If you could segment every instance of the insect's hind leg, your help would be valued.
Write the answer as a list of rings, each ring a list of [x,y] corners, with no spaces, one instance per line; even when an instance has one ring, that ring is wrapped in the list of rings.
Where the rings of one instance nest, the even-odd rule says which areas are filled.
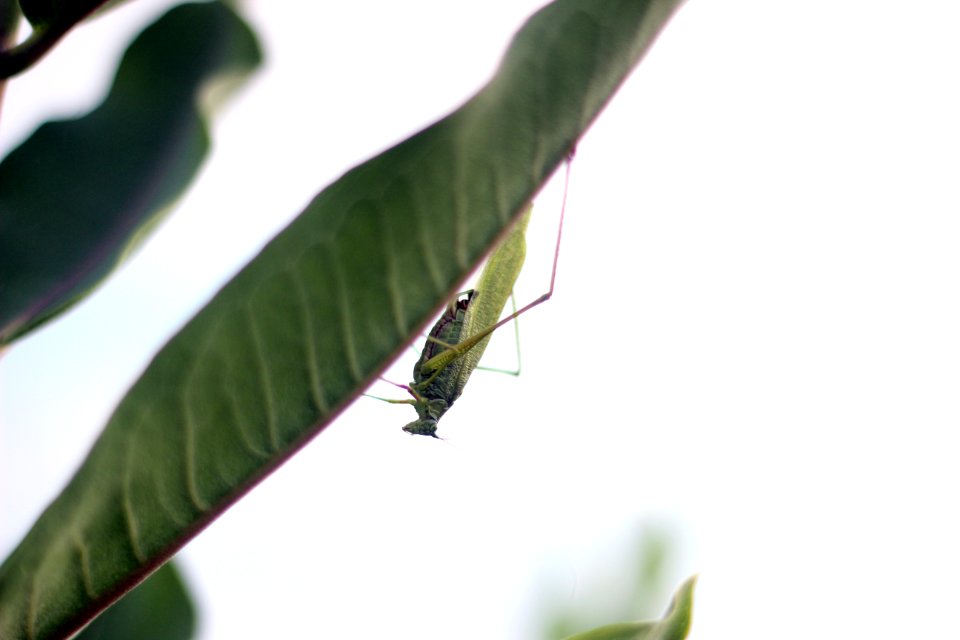
[[[415,405],[422,401],[422,397],[410,385],[397,383],[381,377],[380,380],[404,390],[408,392],[414,399],[391,399],[378,396],[367,393],[362,393],[363,396],[393,404],[408,404]]]
[[[566,178],[557,235],[557,240],[555,248],[549,288],[547,292],[518,310],[514,310],[511,314],[492,325],[472,335],[449,349],[464,353],[499,328],[533,308],[551,299],[555,289],[557,269],[567,198],[569,183],[570,168],[573,151],[570,151],[566,168]],[[449,363],[440,361],[447,353],[443,352],[427,361],[424,365],[432,364],[437,367],[437,372]],[[519,355],[518,357],[518,370],[519,368]]]
[[[393,399],[377,396],[370,394],[364,393],[363,396],[385,402],[393,404],[405,404],[416,405],[418,401],[410,399]]]

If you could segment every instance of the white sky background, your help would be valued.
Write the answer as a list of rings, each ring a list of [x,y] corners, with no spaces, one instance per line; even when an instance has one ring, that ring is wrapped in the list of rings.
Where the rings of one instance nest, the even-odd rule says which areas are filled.
[[[568,607],[584,606],[597,573],[629,575],[635,531],[644,524],[664,527],[676,541],[671,584],[699,571],[693,638],[957,637],[960,560],[956,462],[960,380],[960,89],[960,6],[953,2],[689,1],[584,139],[574,164],[556,298],[521,319],[524,370],[521,378],[478,373],[439,429],[447,443],[403,434],[412,410],[361,399],[316,440],[186,547],[179,558],[201,607],[202,638],[305,637],[531,638],[541,596],[554,591]],[[246,6],[266,46],[270,64],[216,119],[215,152],[171,219],[110,282],[68,316],[17,345],[0,360],[0,556],[10,550],[73,472],[117,401],[163,342],[320,189],[352,166],[449,112],[489,78],[512,33],[540,3],[511,0],[480,5],[444,2],[340,3],[249,2]],[[11,82],[3,105],[0,146],[7,151],[46,117],[82,112],[99,102],[127,40],[170,3],[140,0],[74,32],[37,70]],[[527,267],[517,286],[520,303],[532,299],[547,287],[561,184],[553,184],[535,209]],[[512,365],[512,335],[507,331],[488,355],[490,365]],[[410,353],[390,375],[405,382],[415,357]]]

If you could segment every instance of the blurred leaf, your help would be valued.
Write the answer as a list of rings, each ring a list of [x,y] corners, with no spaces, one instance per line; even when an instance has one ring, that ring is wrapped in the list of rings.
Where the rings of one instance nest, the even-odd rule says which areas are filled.
[[[161,350],[121,403],[75,477],[0,568],[0,638],[54,638],[70,632],[125,589],[140,580],[325,427],[393,360],[439,309],[555,169],[640,58],[677,5],[679,0],[560,0],[538,12],[518,34],[492,82],[451,115],[344,175],[322,193]]]
[[[195,611],[187,590],[173,562],[168,562],[101,614],[77,636],[74,640],[187,640],[193,636],[195,627]]]
[[[664,528],[648,525],[638,531],[636,541],[628,550],[615,552],[616,562],[602,562],[600,571],[591,577],[578,580],[578,596],[574,602],[568,597],[548,596],[548,603],[542,616],[544,620],[542,638],[566,637],[580,629],[592,627],[612,619],[649,618],[659,613],[659,603],[669,595],[672,585],[668,583],[665,567],[671,554],[671,537]]]
[[[688,636],[692,615],[693,593],[696,577],[691,577],[679,588],[663,618],[656,621],[611,624],[569,637],[565,640],[682,640]]]
[[[191,182],[209,147],[206,125],[197,106],[202,89],[225,74],[248,74],[261,60],[257,42],[249,28],[224,4],[216,2],[178,6],[145,30],[126,51],[108,96],[96,110],[79,119],[45,124],[0,163],[0,343],[9,342],[67,308],[94,288],[159,220],[164,210]]]
[[[635,570],[634,591],[631,595],[631,603],[635,616],[639,608],[649,607],[655,594],[668,593],[669,585],[666,581],[666,577],[664,568],[670,555],[672,544],[672,539],[665,531],[654,528],[647,528],[641,540],[639,553],[636,558]],[[657,612],[643,610],[641,615],[646,616]]]
[[[29,36],[24,41],[12,46],[12,42],[4,43],[0,50],[0,79],[8,78],[23,72],[36,63],[58,43],[73,27],[86,18],[102,13],[127,0],[1,0],[0,5],[13,5],[16,9],[17,18],[24,17],[28,20],[33,28]]]

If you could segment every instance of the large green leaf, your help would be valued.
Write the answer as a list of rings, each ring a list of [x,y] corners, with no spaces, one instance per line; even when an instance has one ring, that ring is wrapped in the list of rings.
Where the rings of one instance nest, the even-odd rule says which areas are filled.
[[[693,593],[696,577],[691,577],[679,588],[663,618],[655,621],[611,624],[568,637],[566,640],[682,640],[688,636],[692,615]]]
[[[108,96],[98,108],[80,119],[45,124],[0,163],[0,344],[10,341],[76,302],[109,273],[192,180],[209,147],[205,121],[198,104],[203,89],[226,74],[233,78],[248,74],[260,62],[258,43],[247,25],[221,2],[181,5],[160,18],[133,42],[123,58]]]
[[[538,12],[517,35],[493,81],[455,113],[344,175],[321,194],[161,350],[121,403],[75,477],[0,568],[0,638],[50,638],[70,632],[166,560],[178,548],[326,426],[394,358],[435,313],[562,160],[651,43],[680,0],[560,0]]]

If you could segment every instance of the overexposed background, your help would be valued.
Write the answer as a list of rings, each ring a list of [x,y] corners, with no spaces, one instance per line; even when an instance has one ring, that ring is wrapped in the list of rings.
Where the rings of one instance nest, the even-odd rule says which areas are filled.
[[[187,546],[178,557],[201,608],[201,638],[306,637],[535,638],[541,603],[549,596],[572,608],[588,603],[601,574],[628,574],[637,530],[665,530],[673,542],[667,576],[672,586],[699,571],[693,638],[959,637],[960,528],[956,508],[960,373],[960,88],[960,7],[954,2],[690,0],[585,137],[573,168],[556,298],[521,319],[524,373],[519,379],[479,372],[440,427],[446,442],[410,437],[399,429],[414,416],[411,410],[362,398],[311,444]],[[491,75],[512,34],[542,2],[298,3],[250,1],[244,7],[263,40],[268,64],[215,121],[215,151],[171,218],[136,256],[86,303],[11,349],[0,361],[0,555],[6,555],[71,475],[118,400],[159,347],[274,233],[339,174],[457,107]],[[100,101],[127,40],[172,3],[138,0],[75,31],[33,71],[10,82],[2,110],[0,149],[9,150],[45,119],[82,113]],[[548,279],[562,184],[555,180],[540,198],[528,236],[530,253],[516,293],[521,304],[544,292]],[[512,334],[504,331],[487,356],[490,366],[512,366]],[[410,352],[389,375],[405,382],[416,357]]]

